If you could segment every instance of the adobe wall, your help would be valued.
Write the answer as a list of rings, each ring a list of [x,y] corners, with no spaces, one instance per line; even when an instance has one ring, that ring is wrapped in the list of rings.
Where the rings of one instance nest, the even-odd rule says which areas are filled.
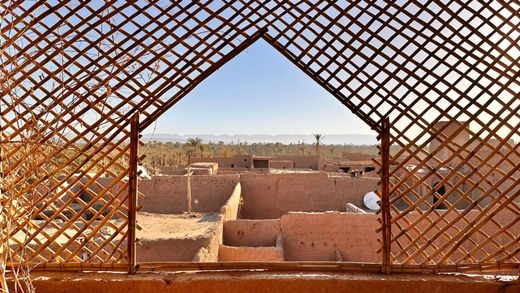
[[[372,161],[370,160],[374,157],[377,157],[377,155],[373,155],[361,153],[359,153],[343,152],[342,157],[344,159],[345,159],[353,161]]]
[[[73,292],[77,293],[104,292],[131,292],[136,293],[165,292],[186,293],[197,292],[231,293],[256,292],[312,292],[347,293],[384,292],[388,293],[399,292],[466,292],[479,293],[496,292],[511,293],[520,291],[520,282],[486,278],[481,276],[449,275],[426,275],[422,274],[412,275],[394,274],[390,275],[378,274],[357,274],[341,272],[306,272],[296,271],[274,272],[245,271],[200,272],[140,273],[135,275],[112,273],[104,273],[92,272],[88,273],[66,272],[62,273],[44,272],[31,272],[32,283],[37,293]],[[14,291],[13,276],[7,275],[10,288]]]
[[[184,261],[191,262],[201,248],[210,246],[210,238],[199,238],[197,239],[160,239],[148,240],[146,239],[140,240],[140,246],[138,244],[136,256],[138,262],[155,262],[178,261]]]
[[[325,213],[292,213],[282,216],[281,221],[281,227],[284,240],[284,251],[285,259],[289,261],[332,261],[336,250],[340,251],[344,261],[363,262],[381,262],[381,256],[376,253],[380,246],[377,240],[380,236],[375,231],[379,226],[376,214],[362,214],[331,212]]]
[[[333,260],[335,250],[340,250],[344,261],[381,262],[381,255],[376,253],[380,246],[377,240],[381,236],[375,232],[380,226],[376,214],[362,214],[331,212],[323,213],[305,213],[297,212],[282,216],[280,221],[281,229],[284,240],[284,254],[286,260],[303,261]],[[516,257],[520,257],[518,251],[520,244],[514,244],[513,236],[520,235],[520,222],[513,223],[518,216],[510,211],[503,211],[496,214],[493,219],[502,226],[512,223],[508,231],[512,238],[503,233],[492,238],[499,245],[509,246],[508,250],[496,257],[506,257],[507,253],[516,252]],[[435,225],[426,235],[429,240],[440,228],[444,233],[434,241],[435,246],[440,247],[460,233],[458,231],[471,224],[465,221],[458,221],[453,228],[445,228],[446,222],[439,220],[433,213],[430,218]],[[479,230],[483,232],[470,235],[468,240],[462,242],[461,247],[465,252],[470,251],[477,245],[483,242],[499,230],[498,226],[490,220]],[[477,259],[481,259],[486,256],[483,251],[490,253],[498,251],[496,245],[491,241],[471,255]],[[472,209],[465,218],[470,222],[481,212]],[[425,231],[428,226],[428,221],[422,221],[416,227],[421,231]],[[415,211],[405,217],[410,221],[416,220],[420,215]],[[455,260],[467,256],[458,250],[450,258]],[[411,241],[403,235],[399,240],[401,245],[407,246]],[[416,239],[417,235],[412,229],[408,234],[412,239]],[[451,214],[447,216],[448,223],[455,218],[455,214]],[[392,246],[394,253],[398,253],[398,247],[394,242]],[[425,261],[420,254],[414,259],[419,262]],[[418,243],[421,246],[425,244],[426,239],[422,238]],[[450,245],[443,251],[447,251],[454,246]],[[438,261],[440,256],[438,254],[434,259]],[[409,254],[415,250],[408,250]]]
[[[319,156],[304,156],[292,155],[294,156],[288,155],[280,155],[282,156],[277,156],[272,159],[279,160],[286,160],[293,161],[294,163],[294,168],[299,169],[304,169],[321,170],[323,165],[323,159]]]
[[[238,183],[237,183],[232,193],[229,197],[225,204],[221,207],[220,211],[223,217],[223,221],[236,220],[237,218],[241,202],[241,186],[240,182]]]
[[[223,235],[223,244],[233,246],[241,246],[258,247],[263,246],[265,247],[270,246],[274,246],[276,241],[276,236],[281,232],[280,219],[249,220],[247,219],[238,219],[233,221],[229,221],[224,224]]]
[[[284,257],[282,248],[274,247],[237,247],[221,245],[219,249],[219,261],[260,261],[264,262],[275,261],[284,261]]]
[[[139,204],[143,206],[141,212],[172,214],[177,214],[182,213],[187,210],[187,176],[155,176],[148,180],[139,180],[139,190],[144,196],[140,198]],[[192,204],[192,211],[197,212],[220,212],[220,208],[224,205],[232,193],[239,180],[238,175],[200,175],[198,176],[191,176]]]
[[[205,162],[211,162],[218,163],[219,168],[250,168],[252,164],[253,156],[251,155],[236,155],[232,157],[222,157],[212,158],[194,157],[190,158],[190,164],[194,163]]]
[[[363,207],[363,196],[369,191],[377,190],[379,178],[371,178],[329,177],[326,173],[293,173],[289,174],[241,174],[242,192],[244,203],[241,210],[241,218],[254,219],[272,219],[279,218],[290,211],[345,211],[345,202],[350,202],[359,207]]]
[[[168,215],[160,214],[138,213],[137,218],[137,223],[143,229],[137,230],[136,236],[139,240],[136,254],[138,262],[167,262],[176,261],[213,262],[218,260],[218,254],[219,246],[222,242],[223,224],[223,219],[222,215],[218,213],[183,215]]]
[[[289,160],[279,160],[273,159],[271,160],[270,161],[270,166],[268,167],[275,169],[291,169],[295,168],[295,164],[293,161]]]

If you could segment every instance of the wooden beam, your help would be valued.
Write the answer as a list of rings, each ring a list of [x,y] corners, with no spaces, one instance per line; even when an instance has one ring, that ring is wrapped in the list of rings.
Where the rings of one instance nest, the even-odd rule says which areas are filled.
[[[381,160],[382,164],[381,171],[381,204],[382,232],[382,242],[383,246],[382,253],[382,273],[390,274],[391,256],[391,221],[390,202],[389,198],[390,194],[390,183],[389,179],[390,167],[390,130],[391,128],[389,118],[385,118],[382,123],[380,136],[381,142]]]
[[[139,113],[136,113],[132,118],[131,122],[130,149],[129,187],[128,206],[128,246],[129,268],[129,273],[136,273],[136,222],[137,206],[138,184],[138,157],[139,135]]]

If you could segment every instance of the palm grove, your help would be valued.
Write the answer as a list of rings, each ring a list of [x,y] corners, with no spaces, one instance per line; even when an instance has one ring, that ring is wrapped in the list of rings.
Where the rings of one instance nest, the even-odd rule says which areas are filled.
[[[252,143],[244,142],[227,144],[221,141],[217,142],[204,142],[201,138],[197,137],[189,138],[185,143],[175,142],[159,142],[155,141],[147,142],[140,150],[146,157],[143,163],[152,173],[160,173],[162,169],[166,168],[173,169],[182,169],[187,166],[190,158],[195,157],[231,157],[235,155],[248,154],[252,154],[260,156],[295,155],[320,155],[326,158],[341,158],[344,153],[362,153],[376,156],[378,152],[376,145],[355,145],[351,144],[335,145],[322,144],[324,136],[320,134],[314,134],[315,143],[292,143],[288,144],[276,143]]]

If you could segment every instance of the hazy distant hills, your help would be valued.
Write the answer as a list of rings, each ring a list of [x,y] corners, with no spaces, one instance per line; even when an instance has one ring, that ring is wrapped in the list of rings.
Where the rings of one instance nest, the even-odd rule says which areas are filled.
[[[205,135],[203,134],[193,135],[159,134],[144,134],[142,139],[146,142],[150,141],[165,142],[178,142],[182,143],[186,142],[188,138],[197,137],[202,138],[205,143],[209,142],[218,143],[220,140],[226,144],[233,143],[235,144],[248,142],[248,144],[255,143],[276,143],[278,142],[283,144],[298,143],[303,143],[310,144],[315,142],[313,135]],[[377,144],[376,135],[362,134],[324,134],[322,141],[323,144],[334,144],[338,145],[349,144],[359,145],[368,144]]]

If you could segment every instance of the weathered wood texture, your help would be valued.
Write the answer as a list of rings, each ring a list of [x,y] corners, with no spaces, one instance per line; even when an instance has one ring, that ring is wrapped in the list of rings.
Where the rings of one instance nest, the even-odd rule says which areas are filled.
[[[23,259],[33,263],[102,263],[105,268],[115,263],[127,263],[129,150],[131,117],[140,112],[140,132],[147,127],[219,67],[259,38],[268,43],[330,93],[376,131],[380,133],[383,119],[388,118],[391,124],[389,143],[401,149],[389,157],[389,207],[391,214],[391,237],[384,242],[391,248],[391,262],[395,265],[453,265],[495,263],[519,263],[519,235],[511,232],[520,225],[519,191],[520,157],[518,146],[520,133],[520,6],[517,1],[271,1],[251,0],[229,1],[69,1],[1,1],[0,69],[3,170],[2,215],[10,219],[8,229],[2,229],[4,241],[10,240],[12,262]],[[510,211],[517,217],[497,219],[501,211]],[[480,210],[479,216],[469,219],[466,215],[473,209]],[[100,185],[101,176],[111,178],[109,185]]]

